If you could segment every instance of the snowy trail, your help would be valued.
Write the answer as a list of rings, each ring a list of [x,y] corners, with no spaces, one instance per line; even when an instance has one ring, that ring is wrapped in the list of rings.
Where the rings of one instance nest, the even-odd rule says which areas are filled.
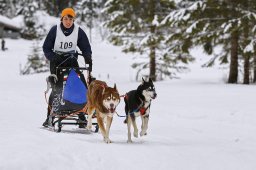
[[[42,128],[41,125],[45,119],[46,105],[43,93],[46,87],[45,78],[48,73],[26,76],[19,76],[19,63],[25,63],[31,42],[23,40],[11,40],[7,39],[8,51],[4,52],[0,51],[1,64],[0,71],[0,104],[1,108],[0,131],[1,138],[0,143],[0,169],[7,170],[19,169],[24,170],[42,169],[53,170],[60,169],[64,170],[75,169],[112,169],[116,170],[141,169],[150,169],[199,170],[252,170],[256,168],[255,158],[256,154],[256,116],[254,112],[254,100],[256,92],[255,86],[229,85],[222,83],[223,72],[215,69],[201,69],[198,65],[193,65],[191,73],[184,74],[180,80],[163,81],[155,84],[158,95],[157,99],[153,101],[151,108],[150,121],[148,135],[142,138],[134,139],[134,143],[127,145],[127,130],[122,118],[115,116],[111,127],[110,138],[115,142],[107,145],[103,142],[101,134],[89,133],[85,130],[79,130],[75,126],[63,127],[63,133],[56,133]],[[129,67],[133,60],[121,53],[119,49],[104,43],[95,42],[93,48],[94,52],[94,76],[106,81],[111,87],[115,82],[121,94],[137,87],[139,83],[131,80],[133,72]],[[123,115],[124,104],[122,100],[117,109],[118,113]],[[140,128],[140,119],[137,124]],[[111,76],[107,80],[107,74]]]

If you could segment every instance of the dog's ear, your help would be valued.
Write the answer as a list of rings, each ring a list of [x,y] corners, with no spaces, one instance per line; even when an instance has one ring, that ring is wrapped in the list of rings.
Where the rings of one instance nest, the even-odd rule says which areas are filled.
[[[144,84],[146,82],[142,76],[142,84]]]
[[[149,82],[153,83],[152,79],[150,78],[149,77]]]
[[[105,87],[103,87],[102,96],[105,92]]]
[[[114,86],[114,90],[118,93],[119,93],[115,82]]]

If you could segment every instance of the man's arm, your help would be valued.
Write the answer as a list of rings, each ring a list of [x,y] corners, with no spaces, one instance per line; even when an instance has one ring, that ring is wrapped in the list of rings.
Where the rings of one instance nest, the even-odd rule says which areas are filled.
[[[53,26],[49,32],[44,42],[43,47],[43,51],[46,58],[51,61],[53,60],[55,53],[53,51],[55,41],[56,37],[57,25],[55,26]]]
[[[80,50],[82,51],[82,55],[84,56],[85,60],[91,60],[92,53],[90,44],[87,36],[85,32],[79,27],[78,36],[78,40],[77,44]]]

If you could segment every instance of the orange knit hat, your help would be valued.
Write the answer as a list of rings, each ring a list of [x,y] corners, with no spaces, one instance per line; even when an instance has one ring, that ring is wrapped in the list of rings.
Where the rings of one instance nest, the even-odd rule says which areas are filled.
[[[71,15],[69,16],[75,17],[76,16],[75,11],[71,8],[65,8],[62,12],[61,14],[61,18],[65,16],[66,15]]]

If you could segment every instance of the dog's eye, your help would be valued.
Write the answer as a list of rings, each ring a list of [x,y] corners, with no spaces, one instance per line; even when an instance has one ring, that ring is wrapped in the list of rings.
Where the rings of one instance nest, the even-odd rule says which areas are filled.
[[[152,91],[156,89],[154,87],[150,87],[149,89],[148,87],[148,91]]]
[[[116,98],[114,97],[111,98],[114,100],[116,100]]]
[[[107,99],[108,101],[111,100],[111,97],[108,97]]]

